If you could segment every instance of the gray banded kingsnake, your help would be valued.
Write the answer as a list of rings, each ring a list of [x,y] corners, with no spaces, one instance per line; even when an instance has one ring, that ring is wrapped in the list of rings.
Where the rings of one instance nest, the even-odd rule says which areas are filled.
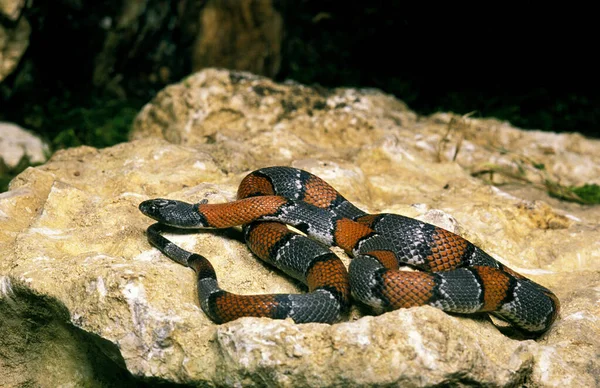
[[[353,205],[322,179],[305,171],[289,167],[268,167],[252,172],[243,179],[239,187],[237,201],[222,204],[190,203],[159,198],[142,202],[139,207],[141,212],[159,222],[149,227],[147,233],[150,242],[171,259],[196,270],[200,305],[207,315],[218,324],[246,316],[269,317],[278,319],[291,318],[296,322],[336,322],[349,309],[350,291],[354,298],[379,312],[429,304],[445,311],[465,314],[488,312],[500,317],[523,331],[536,334],[546,331],[556,319],[560,307],[558,299],[551,291],[508,268],[462,237],[436,226],[397,214],[367,214]],[[166,226],[181,228],[226,228],[242,224],[247,245],[257,256],[307,285],[309,293],[303,294],[237,295],[219,288],[214,268],[203,256],[182,249],[161,235]],[[340,247],[353,258],[347,271],[340,259],[327,248],[334,245]],[[291,225],[305,233],[309,238],[291,231],[284,224]],[[399,270],[400,266],[410,266],[418,271]]]

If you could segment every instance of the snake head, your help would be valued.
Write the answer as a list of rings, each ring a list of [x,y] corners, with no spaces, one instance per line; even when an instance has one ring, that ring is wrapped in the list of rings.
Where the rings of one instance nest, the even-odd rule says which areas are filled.
[[[144,201],[139,205],[139,209],[142,213],[164,225],[182,228],[200,228],[206,226],[206,222],[203,216],[199,213],[196,205],[191,204],[181,201],[158,198]]]

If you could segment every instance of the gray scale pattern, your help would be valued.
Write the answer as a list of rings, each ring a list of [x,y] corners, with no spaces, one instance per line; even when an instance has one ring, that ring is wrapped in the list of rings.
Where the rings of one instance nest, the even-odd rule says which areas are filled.
[[[289,315],[296,323],[315,322],[323,322],[330,323],[338,319],[340,309],[340,305],[331,293],[326,290],[318,289],[313,292],[306,294],[292,294],[288,296],[291,305],[291,309]]]
[[[429,245],[429,239],[435,227],[417,220],[394,214],[387,214],[379,219],[374,228],[382,236],[389,241],[397,255],[400,262],[412,265],[426,269],[425,260],[431,253]]]
[[[383,265],[376,259],[368,255],[359,255],[350,262],[349,269],[349,277],[352,293],[355,298],[368,305],[379,309],[383,308],[383,301],[379,296],[375,295],[373,291],[376,287],[378,283],[377,273],[383,269],[384,269]]]
[[[394,248],[387,239],[382,236],[377,234],[374,234],[365,238],[360,241],[356,250],[355,255],[366,253],[373,251],[380,250],[390,251],[394,252]]]
[[[260,168],[259,173],[268,176],[271,180],[275,193],[284,197],[297,199],[304,191],[304,183],[311,175],[303,171],[289,168],[270,167],[261,169]],[[353,219],[367,214],[348,201],[342,196],[338,194],[338,198],[336,199],[336,203],[332,209],[335,213],[341,217]]]
[[[348,218],[354,220],[359,217],[366,215],[367,213],[359,209],[355,206],[340,196],[342,202],[336,207],[332,210],[339,216],[344,218]]]
[[[312,205],[302,202],[296,202],[290,201],[290,204],[283,206],[280,210],[279,217],[265,217],[265,219],[271,219],[275,220],[279,219],[294,226],[305,225],[309,226],[306,233],[317,240],[329,246],[333,244],[333,237],[331,234],[334,228],[333,221],[333,215],[330,211],[316,207]]]
[[[474,312],[480,309],[483,305],[480,298],[483,291],[477,277],[468,269],[464,268],[435,275],[441,280],[438,285],[438,291],[442,298],[431,304],[446,311],[462,313],[467,313]]]
[[[269,177],[273,186],[275,194],[292,199],[297,199],[302,190],[301,171],[287,168],[270,167],[258,170],[258,173],[265,175]]]
[[[216,279],[209,278],[200,279],[197,283],[197,290],[201,307],[203,311],[209,315],[211,319],[215,320],[218,318],[213,315],[211,307],[209,303],[210,297],[214,293],[222,291],[219,287]]]
[[[497,261],[488,254],[475,246],[473,253],[468,261],[468,265],[473,266],[485,266],[494,268],[498,268],[500,267]]]
[[[530,331],[541,331],[545,326],[546,320],[553,310],[553,306],[551,302],[539,286],[526,279],[519,279],[513,291],[513,300],[504,304],[496,314],[506,320]]]
[[[274,260],[278,268],[279,268],[287,274],[303,282],[306,280],[306,272],[313,260],[317,257],[332,254],[330,250],[315,241],[300,235],[296,235],[289,240],[283,247],[279,249]]]

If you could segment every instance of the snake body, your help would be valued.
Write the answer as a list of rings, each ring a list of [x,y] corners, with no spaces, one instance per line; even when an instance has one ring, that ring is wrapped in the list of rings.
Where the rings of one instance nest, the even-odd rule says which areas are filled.
[[[550,327],[558,315],[560,301],[551,291],[508,268],[462,237],[439,227],[396,214],[367,214],[348,201],[326,182],[311,173],[291,167],[268,167],[252,172],[243,179],[239,187],[237,201],[221,204],[193,204],[167,199],[152,199],[140,203],[140,211],[159,222],[148,227],[148,240],[168,257],[195,270],[198,278],[198,293],[202,309],[215,322],[226,322],[244,316],[291,318],[296,322],[335,322],[348,310],[351,293],[354,298],[380,312],[429,304],[448,312],[467,313],[490,312],[526,332],[542,333]],[[291,276],[307,284],[309,292],[304,294],[237,295],[219,288],[215,272],[209,261],[200,255],[183,250],[162,236],[164,225],[180,228],[225,228],[242,224],[247,245],[260,258],[276,266]],[[339,258],[325,247],[336,245],[353,257],[347,272]],[[291,225],[305,233],[310,238],[291,232],[284,224]],[[400,266],[414,268],[420,271],[401,270]]]

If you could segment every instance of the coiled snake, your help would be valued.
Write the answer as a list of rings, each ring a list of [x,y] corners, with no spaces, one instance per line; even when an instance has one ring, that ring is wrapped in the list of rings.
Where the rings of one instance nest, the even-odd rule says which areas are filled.
[[[141,212],[159,222],[148,227],[147,233],[150,243],[176,262],[190,267],[196,271],[199,300],[203,310],[213,321],[220,323],[246,316],[279,318],[291,318],[296,322],[335,322],[349,309],[350,295],[378,311],[384,311],[423,305],[430,305],[448,312],[467,313],[491,312],[526,332],[539,333],[546,331],[557,317],[559,309],[559,299],[549,290],[506,267],[462,237],[439,227],[396,214],[367,214],[350,203],[331,186],[313,174],[292,167],[268,167],[252,172],[243,179],[239,187],[237,201],[221,204],[193,204],[167,199],[152,199],[139,204]],[[257,256],[279,268],[289,275],[307,284],[309,292],[304,294],[238,295],[219,289],[215,272],[209,261],[202,256],[182,249],[162,236],[163,225],[181,228],[224,228],[242,225],[247,245]],[[326,247],[337,245],[354,258],[347,271],[340,259]],[[284,224],[291,225],[307,234],[308,238],[289,230]],[[399,266],[410,266],[421,271],[400,271]]]

